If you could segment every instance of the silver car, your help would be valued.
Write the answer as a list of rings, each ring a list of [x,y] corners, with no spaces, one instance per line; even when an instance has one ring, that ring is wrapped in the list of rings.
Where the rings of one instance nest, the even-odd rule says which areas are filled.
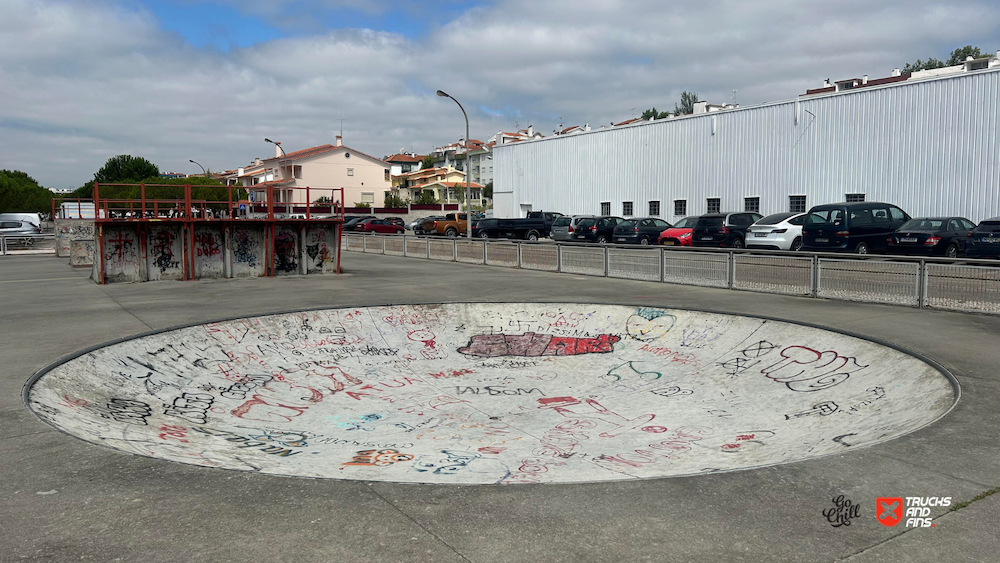
[[[799,213],[786,212],[770,215],[762,218],[749,227],[746,235],[745,246],[749,248],[798,251],[802,246],[802,226],[805,220],[806,213]]]
[[[562,216],[557,218],[553,223],[551,229],[550,238],[555,241],[563,241],[570,242],[574,241],[574,234],[578,226],[579,221],[588,218],[596,217],[593,215],[575,215],[573,216]]]
[[[0,221],[0,237],[6,238],[9,243],[17,243],[27,246],[32,244],[37,240],[41,240],[40,236],[42,232],[41,228],[27,221]]]

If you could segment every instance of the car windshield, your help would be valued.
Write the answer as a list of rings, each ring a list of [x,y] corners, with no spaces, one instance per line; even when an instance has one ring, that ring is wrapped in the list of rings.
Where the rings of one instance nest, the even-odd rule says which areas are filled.
[[[596,219],[592,218],[587,218],[589,219],[584,219],[579,221],[578,226],[582,228],[588,228],[596,223]]]
[[[912,219],[902,225],[899,230],[904,231],[935,231],[940,229],[944,223],[944,219]]]
[[[841,225],[844,220],[844,209],[839,208],[835,209],[826,209],[816,210],[812,212],[807,216],[805,224],[808,225]]]
[[[757,221],[756,224],[763,225],[774,225],[782,222],[795,215],[795,213],[777,213],[765,217]]]
[[[553,223],[553,227],[560,226],[567,226],[571,224],[571,217],[560,217],[556,219]]]
[[[688,217],[682,219],[673,226],[673,228],[693,228],[697,222],[696,218]]]
[[[985,221],[980,224],[976,230],[982,232],[996,232],[1000,231],[1000,221]]]
[[[723,226],[725,218],[723,217],[702,217],[698,219],[697,224],[698,227],[705,227],[710,228]]]

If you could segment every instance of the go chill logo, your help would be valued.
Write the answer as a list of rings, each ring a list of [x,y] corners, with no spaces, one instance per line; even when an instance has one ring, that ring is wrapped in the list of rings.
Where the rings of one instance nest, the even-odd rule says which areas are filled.
[[[887,527],[895,526],[905,519],[904,527],[934,527],[930,514],[932,507],[946,507],[951,505],[951,497],[902,497],[877,497],[876,502],[876,515],[878,522]],[[905,501],[905,514],[904,511],[904,499]]]

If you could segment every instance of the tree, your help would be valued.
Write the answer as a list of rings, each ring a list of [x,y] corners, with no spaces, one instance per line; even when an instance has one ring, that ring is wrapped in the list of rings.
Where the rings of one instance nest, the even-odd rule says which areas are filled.
[[[159,167],[142,157],[133,157],[129,155],[119,155],[109,159],[102,168],[95,173],[94,182],[103,183],[135,182],[147,178],[156,177],[160,175]]]
[[[670,112],[657,112],[656,108],[652,106],[652,108],[644,111],[641,116],[641,119],[645,120],[654,119],[661,119],[666,118],[670,116]]]
[[[418,193],[418,195],[413,203],[418,204],[434,204],[438,203],[433,191],[429,190],[423,190]]]
[[[697,94],[694,92],[682,91],[680,104],[675,104],[675,109],[674,113],[677,115],[686,115],[694,113],[694,104],[700,101]]]
[[[967,45],[968,46],[958,48],[952,51],[947,61],[942,61],[932,57],[925,61],[918,59],[912,63],[908,63],[903,67],[902,72],[907,73],[959,65],[965,62],[966,58],[970,56],[977,58],[985,57],[989,53],[983,53],[980,48]]]
[[[390,192],[385,192],[384,201],[384,206],[388,208],[402,208],[407,207],[408,201],[399,196],[398,193]]]
[[[0,212],[27,212],[50,213],[53,195],[51,191],[38,185],[34,179],[24,172],[20,171],[0,170]]]
[[[421,169],[428,169],[434,167],[434,159],[432,155],[427,155],[423,158]]]
[[[493,181],[489,181],[484,187],[483,192],[484,198],[489,199],[493,199]]]

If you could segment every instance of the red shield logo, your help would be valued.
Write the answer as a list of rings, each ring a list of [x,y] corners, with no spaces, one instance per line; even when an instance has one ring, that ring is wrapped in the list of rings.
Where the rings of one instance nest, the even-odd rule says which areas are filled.
[[[876,500],[876,514],[878,522],[883,525],[889,527],[895,526],[901,521],[903,514],[903,497],[878,497]]]

